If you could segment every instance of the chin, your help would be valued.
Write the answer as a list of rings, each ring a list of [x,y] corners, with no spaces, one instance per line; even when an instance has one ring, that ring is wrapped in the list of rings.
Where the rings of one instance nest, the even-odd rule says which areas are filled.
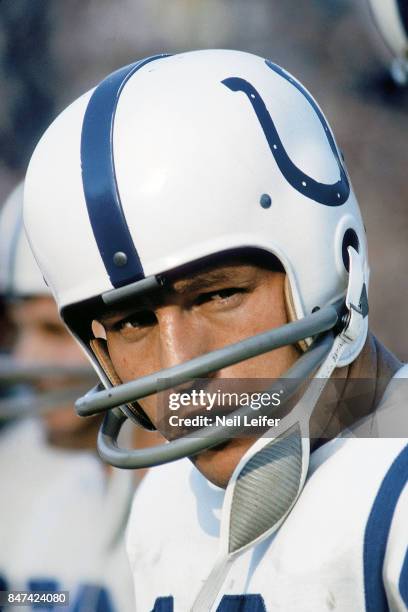
[[[192,461],[196,467],[203,475],[208,480],[215,485],[225,489],[236,467],[243,456],[250,446],[255,442],[256,438],[252,437],[246,437],[242,438],[235,438],[218,446],[203,452],[196,456],[191,458]]]

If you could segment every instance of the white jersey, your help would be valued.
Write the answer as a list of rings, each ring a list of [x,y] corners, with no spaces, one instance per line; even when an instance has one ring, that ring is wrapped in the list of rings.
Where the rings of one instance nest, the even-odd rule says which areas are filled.
[[[342,437],[326,443],[312,454],[307,481],[298,501],[278,532],[236,559],[211,610],[219,612],[373,612],[404,611],[408,609],[408,447],[406,438],[366,438]],[[217,559],[221,511],[225,491],[210,484],[193,466],[189,459],[150,470],[134,500],[127,536],[127,546],[134,579],[137,612],[188,612]]]
[[[45,444],[42,426],[32,419],[5,428],[0,434],[0,485],[1,489],[0,534],[0,590],[62,590],[69,591],[70,607],[54,608],[70,612],[134,612],[133,584],[124,544],[124,528],[128,518],[134,487],[131,473],[113,469],[110,474],[94,453],[58,450]],[[32,608],[23,606],[10,609],[28,612]]]

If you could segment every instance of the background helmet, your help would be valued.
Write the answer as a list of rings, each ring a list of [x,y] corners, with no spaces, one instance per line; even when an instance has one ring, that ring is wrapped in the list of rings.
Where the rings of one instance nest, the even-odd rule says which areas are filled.
[[[0,211],[0,294],[4,297],[22,298],[34,295],[41,296],[52,295],[44,280],[41,272],[34,258],[25,234],[23,224],[23,201],[24,183],[22,182],[16,186],[7,199]]]
[[[374,21],[381,36],[384,42],[394,57],[390,70],[392,77],[397,84],[402,85],[406,85],[408,81],[408,2],[405,0],[369,0],[369,4]]]
[[[120,69],[66,108],[46,131],[32,156],[26,179],[25,224],[34,253],[69,328],[82,343],[106,387],[118,382],[90,349],[91,331],[86,315],[128,287],[161,277],[171,270],[223,252],[253,249],[277,256],[287,274],[287,299],[293,320],[303,319],[315,310],[345,298],[349,279],[348,247],[358,252],[366,285],[368,276],[367,253],[364,227],[350,181],[330,127],[315,100],[299,81],[271,61],[246,53],[227,50],[205,50],[170,56],[154,56]],[[367,317],[360,331],[348,346],[338,366],[352,362],[361,351],[367,332]]]
[[[73,401],[86,380],[88,386],[92,378],[88,368],[56,366],[51,363],[23,363],[13,359],[4,352],[0,357],[0,387],[17,393],[0,401],[0,421],[17,416],[22,416],[42,410],[56,407],[62,402]],[[28,243],[23,224],[23,199],[24,185],[22,181],[12,192],[0,210],[0,294],[6,304],[18,300],[34,297],[51,297],[52,295],[45,282]],[[40,378],[73,375],[78,382],[71,388],[66,388],[62,391],[35,393],[27,386]]]

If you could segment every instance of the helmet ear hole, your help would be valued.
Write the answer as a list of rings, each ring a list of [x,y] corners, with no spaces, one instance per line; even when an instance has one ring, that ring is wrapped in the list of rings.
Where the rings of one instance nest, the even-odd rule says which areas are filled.
[[[343,237],[342,246],[342,255],[343,263],[345,268],[349,273],[349,255],[347,250],[349,246],[353,247],[358,253],[360,246],[359,240],[357,234],[354,229],[348,228],[345,232]]]

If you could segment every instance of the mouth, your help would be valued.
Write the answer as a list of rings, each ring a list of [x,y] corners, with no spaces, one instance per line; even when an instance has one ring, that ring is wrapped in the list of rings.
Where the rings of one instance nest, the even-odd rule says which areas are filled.
[[[225,448],[236,438],[258,437],[271,427],[270,420],[281,418],[282,408],[279,397],[283,392],[272,392],[274,380],[264,379],[218,379],[214,380],[198,379],[187,388],[180,389],[176,387],[158,393],[156,408],[156,425],[161,434],[171,442],[186,436],[193,437],[206,437],[211,429],[220,431],[219,439],[226,439],[212,448],[216,450]]]

